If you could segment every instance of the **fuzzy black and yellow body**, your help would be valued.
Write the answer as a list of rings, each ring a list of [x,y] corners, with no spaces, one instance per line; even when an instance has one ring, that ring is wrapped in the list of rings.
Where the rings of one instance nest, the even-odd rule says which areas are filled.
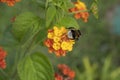
[[[68,38],[72,39],[73,40],[78,40],[81,35],[81,34],[80,30],[78,30],[72,27],[71,27],[69,28],[68,29],[68,33],[67,34]]]

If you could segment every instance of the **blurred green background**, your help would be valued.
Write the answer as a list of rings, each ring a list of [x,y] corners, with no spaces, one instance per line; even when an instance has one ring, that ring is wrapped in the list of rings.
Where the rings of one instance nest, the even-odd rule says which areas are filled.
[[[91,14],[88,22],[86,23],[85,23],[80,20],[79,19],[80,30],[82,34],[82,35],[78,41],[76,41],[76,43],[72,52],[69,52],[66,57],[55,58],[57,57],[48,53],[47,48],[39,46],[36,50],[44,52],[48,56],[52,63],[55,68],[58,63],[64,63],[68,65],[74,70],[76,71],[76,76],[75,80],[120,80],[120,0],[111,0],[107,1],[103,0],[99,0],[98,2],[99,10],[99,19],[95,19],[93,15]],[[17,48],[19,43],[14,39],[14,37],[11,33],[12,21],[11,19],[21,13],[26,11],[30,11],[38,15],[42,18],[44,18],[45,14],[42,14],[42,10],[44,12],[45,10],[41,8],[40,4],[39,3],[40,0],[28,0],[30,1],[24,0],[20,0],[22,1],[18,3],[13,7],[8,7],[6,4],[0,3],[0,46],[3,46],[8,53],[7,60],[7,68],[8,69],[4,70],[8,72],[8,74],[11,74],[11,69],[13,64],[14,64],[16,52],[16,46]],[[88,5],[88,9],[91,2],[90,0],[89,0],[81,0],[83,1]],[[0,71],[0,77],[2,75]],[[0,78],[0,80],[2,80],[2,78]],[[35,2],[38,1],[38,3]]]

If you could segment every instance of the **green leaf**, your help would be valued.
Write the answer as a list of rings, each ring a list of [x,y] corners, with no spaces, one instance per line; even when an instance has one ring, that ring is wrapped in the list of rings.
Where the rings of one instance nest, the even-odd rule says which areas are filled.
[[[37,37],[36,40],[37,44],[41,44],[39,45],[44,46],[44,41],[46,37],[47,33],[46,29],[47,30],[46,28],[43,29],[39,31],[41,32],[39,32]],[[41,35],[41,33],[42,33],[42,34]]]
[[[18,65],[18,73],[21,80],[54,80],[54,72],[52,67],[47,57],[41,53],[33,53],[33,54],[26,56],[23,60],[22,59]]]
[[[64,16],[64,12],[61,8],[57,8],[57,10],[54,20],[52,24],[55,25],[55,24],[60,22]]]
[[[116,80],[116,78],[118,78],[120,74],[120,67],[112,71],[110,75],[112,79],[112,80]]]
[[[94,70],[92,65],[91,65],[88,57],[84,57],[83,59],[84,67],[85,67],[87,80],[93,80],[95,75],[94,74]]]
[[[96,0],[92,3],[91,8],[91,10],[93,14],[95,17],[96,18],[98,19],[98,7],[97,0]]]
[[[18,39],[20,42],[22,38],[23,40],[23,38],[26,34],[28,32],[31,34],[37,31],[37,29],[38,31],[40,27],[41,29],[40,25],[42,20],[37,16],[30,12],[27,12],[23,13],[17,16],[12,28],[12,32],[16,39]],[[32,30],[30,33],[29,30]]]
[[[69,11],[67,10],[71,8],[74,7],[73,2],[72,4],[71,0],[62,0],[60,1],[64,3],[60,6],[67,12]]]
[[[73,27],[77,29],[79,29],[79,26],[77,22],[74,18],[70,17],[66,16],[68,17],[65,17],[62,19],[61,20],[58,24],[60,26],[65,26],[66,28]]]
[[[109,71],[111,64],[111,57],[109,55],[105,60],[103,67],[102,72],[101,80],[108,80],[109,72]]]
[[[74,7],[73,2],[72,4],[71,0],[56,0],[55,3],[56,6],[67,12],[68,12],[68,9]]]
[[[46,27],[50,27],[49,26],[54,18],[56,14],[56,7],[55,6],[52,6],[48,7],[46,14]]]

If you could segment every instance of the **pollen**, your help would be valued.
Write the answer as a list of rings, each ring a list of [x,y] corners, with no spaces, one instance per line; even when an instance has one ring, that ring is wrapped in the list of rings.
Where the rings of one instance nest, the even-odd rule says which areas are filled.
[[[48,32],[47,38],[44,43],[48,48],[48,49],[50,53],[54,53],[55,55],[59,57],[60,56],[65,56],[67,52],[72,51],[73,47],[73,46],[75,43],[75,41],[68,38],[67,34],[68,32],[68,28],[67,30],[64,26],[58,27],[59,26],[54,26],[53,29],[49,29]]]
[[[70,12],[74,13],[74,17],[77,19],[78,19],[82,18],[84,21],[85,22],[89,21],[88,20],[89,14],[87,10],[87,8],[84,2],[82,2],[78,0],[78,1],[74,3],[74,6],[76,6],[70,9],[69,8],[69,12]]]

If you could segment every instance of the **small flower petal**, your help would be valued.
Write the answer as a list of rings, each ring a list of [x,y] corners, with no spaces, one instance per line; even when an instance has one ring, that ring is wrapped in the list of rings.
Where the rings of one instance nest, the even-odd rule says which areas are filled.
[[[69,39],[67,35],[68,31],[64,26],[61,26],[61,28],[59,28],[56,26],[54,26],[53,29],[48,30],[48,33],[47,38],[44,43],[49,49],[50,54],[51,53],[53,52],[57,55],[56,56],[60,57],[58,56],[65,56],[67,51],[72,51],[73,45],[75,42],[74,40]]]
[[[69,12],[75,12],[74,16],[77,20],[78,19],[82,18],[84,21],[85,22],[89,21],[88,20],[89,14],[87,11],[87,9],[85,3],[80,1],[78,1],[74,3],[75,7],[70,9],[69,8]]]
[[[5,69],[6,68],[6,64],[5,60],[7,53],[6,55],[6,50],[5,52],[1,46],[0,49],[0,68]]]

